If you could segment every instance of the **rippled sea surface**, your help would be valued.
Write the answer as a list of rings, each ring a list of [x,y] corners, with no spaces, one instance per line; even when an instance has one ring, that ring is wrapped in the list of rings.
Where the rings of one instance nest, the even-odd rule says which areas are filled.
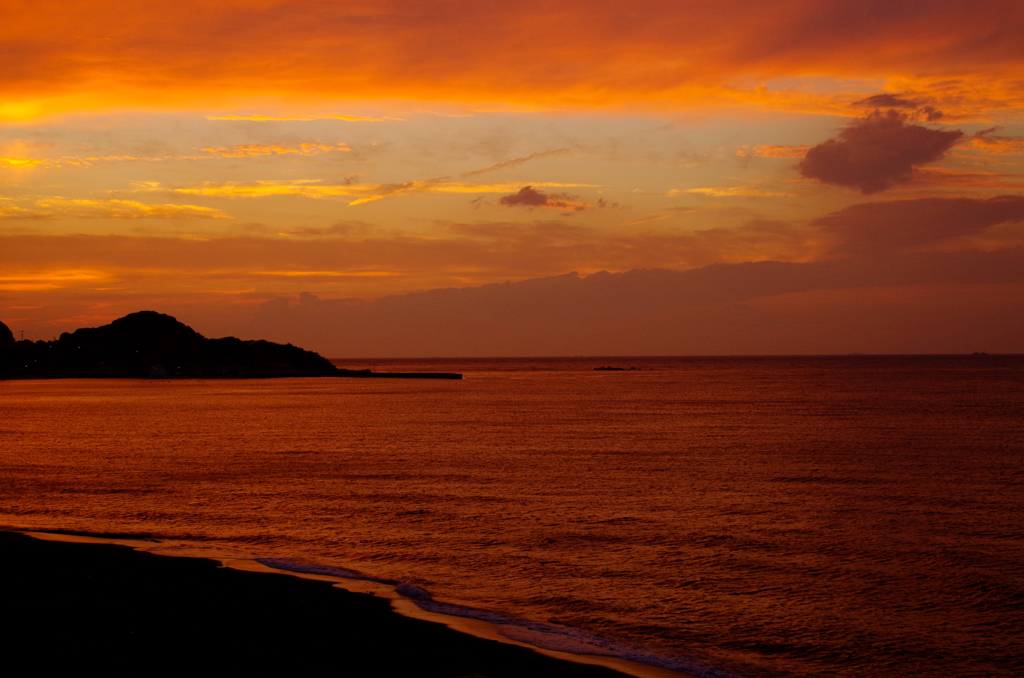
[[[136,534],[240,551],[259,557],[348,569],[425,588],[441,603],[455,603],[523,622],[518,633],[590,638],[614,652],[711,676],[1022,676],[1024,666],[1024,357],[879,357],[851,356],[838,358],[782,358],[391,361],[377,370],[463,371],[463,381],[320,379],[221,381],[57,380],[0,382],[0,522],[10,527]],[[607,364],[636,370],[594,371]]]

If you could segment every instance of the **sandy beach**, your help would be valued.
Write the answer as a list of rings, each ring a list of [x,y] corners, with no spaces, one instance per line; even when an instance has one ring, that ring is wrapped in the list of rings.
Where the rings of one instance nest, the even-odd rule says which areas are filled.
[[[437,624],[395,614],[386,599],[345,591],[326,583],[286,575],[233,570],[207,559],[159,556],[134,550],[126,546],[43,540],[12,532],[0,532],[0,572],[5,583],[4,606],[7,648],[36,656],[41,664],[82,668],[90,666],[136,666],[168,671],[306,671],[328,672],[351,676],[416,676],[475,677],[564,676],[586,678],[611,678],[625,675],[607,668],[557,660],[525,648],[466,635]]]

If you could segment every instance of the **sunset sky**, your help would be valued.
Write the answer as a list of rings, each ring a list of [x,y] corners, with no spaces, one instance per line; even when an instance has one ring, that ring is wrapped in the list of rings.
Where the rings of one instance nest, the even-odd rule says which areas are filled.
[[[1024,352],[1024,4],[1007,0],[792,0],[484,2],[469,1],[159,0],[0,0],[0,87],[0,319],[27,339],[41,339],[145,309],[169,313],[204,333],[291,341],[332,356],[447,355],[641,353]],[[416,338],[381,347],[381,326],[422,333],[410,315],[457,313],[444,295],[391,296],[551,277],[573,281],[586,302],[549,301],[551,280],[514,285],[496,308],[525,310],[523,345],[499,341],[501,324],[457,325],[418,352]],[[648,290],[648,277],[587,277],[647,268],[685,271],[713,264],[715,294],[681,296]],[[623,328],[566,317],[566,307],[600,304],[612,295],[621,314],[639,299],[660,299]],[[803,282],[784,287],[750,274],[749,262],[786,262]]]

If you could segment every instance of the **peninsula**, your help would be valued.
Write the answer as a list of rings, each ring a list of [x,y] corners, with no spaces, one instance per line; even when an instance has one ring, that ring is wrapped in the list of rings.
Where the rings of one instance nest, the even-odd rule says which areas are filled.
[[[461,374],[441,373],[379,373],[368,370],[340,369],[318,354],[289,344],[284,345],[261,340],[242,340],[231,337],[210,340],[171,316],[150,311],[129,314],[101,327],[79,329],[51,341],[16,341],[10,329],[0,321],[0,379],[83,378],[262,378],[287,377],[423,378],[461,379]]]

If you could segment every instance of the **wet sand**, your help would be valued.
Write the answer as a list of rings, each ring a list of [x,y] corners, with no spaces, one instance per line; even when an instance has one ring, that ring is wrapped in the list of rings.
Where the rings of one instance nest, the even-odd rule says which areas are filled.
[[[387,599],[341,590],[330,583],[273,573],[241,571],[222,567],[214,560],[154,555],[118,545],[41,540],[20,533],[0,532],[0,575],[4,584],[4,640],[9,652],[35,657],[42,671],[63,666],[77,671],[93,666],[120,673],[131,666],[144,671],[258,671],[318,672],[351,676],[437,676],[469,678],[539,676],[614,678],[626,675],[607,668],[559,660],[525,648],[463,634],[439,624],[396,614]]]

